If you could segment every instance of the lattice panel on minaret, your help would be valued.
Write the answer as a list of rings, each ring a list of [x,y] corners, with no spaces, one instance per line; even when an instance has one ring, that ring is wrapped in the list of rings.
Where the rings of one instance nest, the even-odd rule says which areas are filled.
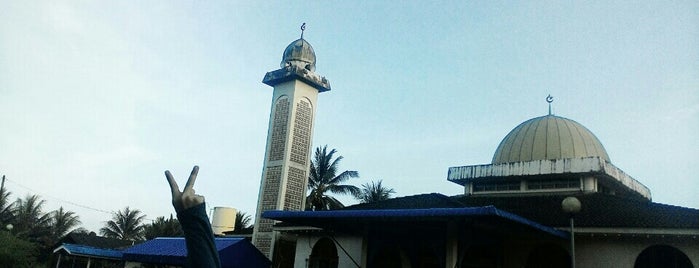
[[[257,248],[264,254],[268,257],[270,257],[269,254],[271,249],[271,245],[272,239],[271,235],[261,234],[259,234],[254,243]]]
[[[280,183],[282,167],[280,166],[275,166],[269,167],[267,169],[264,188],[263,189],[262,200],[260,208],[262,212],[269,210],[276,210],[277,209],[279,191],[280,187]]]
[[[290,102],[288,97],[283,97],[277,101],[277,103],[275,106],[275,111],[273,120],[273,124],[271,136],[271,142],[269,156],[269,161],[283,160],[286,142],[287,130],[287,126],[289,115],[289,110]]]
[[[290,160],[293,162],[303,165],[307,165],[307,158],[309,153],[311,132],[312,109],[310,103],[304,100],[300,100],[297,104],[293,130],[293,136]]]
[[[305,197],[306,188],[304,184],[306,173],[305,171],[294,167],[289,167],[288,174],[285,197],[284,202],[284,210],[303,210],[302,206],[303,202],[302,202]]]
[[[278,198],[279,192],[282,167],[280,166],[267,167],[262,196],[262,200],[259,208],[261,212],[272,210],[277,210]],[[273,221],[266,219],[261,219],[257,227],[260,232],[271,232],[272,230]]]

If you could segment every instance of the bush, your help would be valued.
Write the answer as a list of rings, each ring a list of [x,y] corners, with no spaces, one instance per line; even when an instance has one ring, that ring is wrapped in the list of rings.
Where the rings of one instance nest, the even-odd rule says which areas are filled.
[[[0,231],[0,267],[36,267],[37,263],[38,248],[35,244],[25,240],[23,240],[13,235],[6,231]]]

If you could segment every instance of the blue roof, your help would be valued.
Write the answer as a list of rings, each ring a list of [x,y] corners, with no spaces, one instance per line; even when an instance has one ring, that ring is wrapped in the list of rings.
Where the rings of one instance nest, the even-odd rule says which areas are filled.
[[[126,254],[143,254],[165,256],[186,256],[187,253],[185,241],[183,237],[159,237],[131,247],[123,251]],[[220,250],[245,239],[242,238],[216,238],[215,243],[217,250]]]
[[[62,250],[66,251],[69,255],[92,257],[108,259],[122,259],[122,252],[119,250],[98,248],[89,246],[73,244],[64,243],[53,251],[55,252]]]
[[[508,212],[500,210],[492,206],[485,206],[483,207],[445,208],[413,209],[384,209],[350,210],[312,211],[284,211],[276,210],[263,212],[262,217],[277,220],[298,224],[303,224],[322,228],[322,221],[314,221],[314,219],[339,219],[370,220],[393,220],[407,218],[436,218],[453,219],[453,217],[493,217],[502,219],[529,227],[556,236],[563,238],[568,238],[568,233],[538,223]]]
[[[134,246],[123,251],[123,259],[129,261],[158,264],[177,265],[184,265],[186,261],[187,251],[185,241],[183,237],[169,237],[167,238],[156,238]],[[223,267],[269,267],[270,263],[249,241],[244,238],[215,238],[215,244]]]

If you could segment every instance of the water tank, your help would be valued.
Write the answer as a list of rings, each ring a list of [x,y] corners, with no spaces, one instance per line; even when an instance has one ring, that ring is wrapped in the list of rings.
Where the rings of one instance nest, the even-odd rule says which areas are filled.
[[[237,210],[233,208],[227,207],[214,207],[212,219],[212,228],[214,235],[222,235],[226,232],[234,231],[235,226],[236,216]]]

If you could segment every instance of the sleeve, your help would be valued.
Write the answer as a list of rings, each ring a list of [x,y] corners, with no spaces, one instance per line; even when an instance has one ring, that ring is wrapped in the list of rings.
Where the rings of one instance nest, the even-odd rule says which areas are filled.
[[[187,256],[187,262],[185,267],[220,268],[221,266],[219,256],[214,241],[212,229],[205,211],[205,203],[189,208],[177,214],[181,226],[184,233],[188,255]]]

